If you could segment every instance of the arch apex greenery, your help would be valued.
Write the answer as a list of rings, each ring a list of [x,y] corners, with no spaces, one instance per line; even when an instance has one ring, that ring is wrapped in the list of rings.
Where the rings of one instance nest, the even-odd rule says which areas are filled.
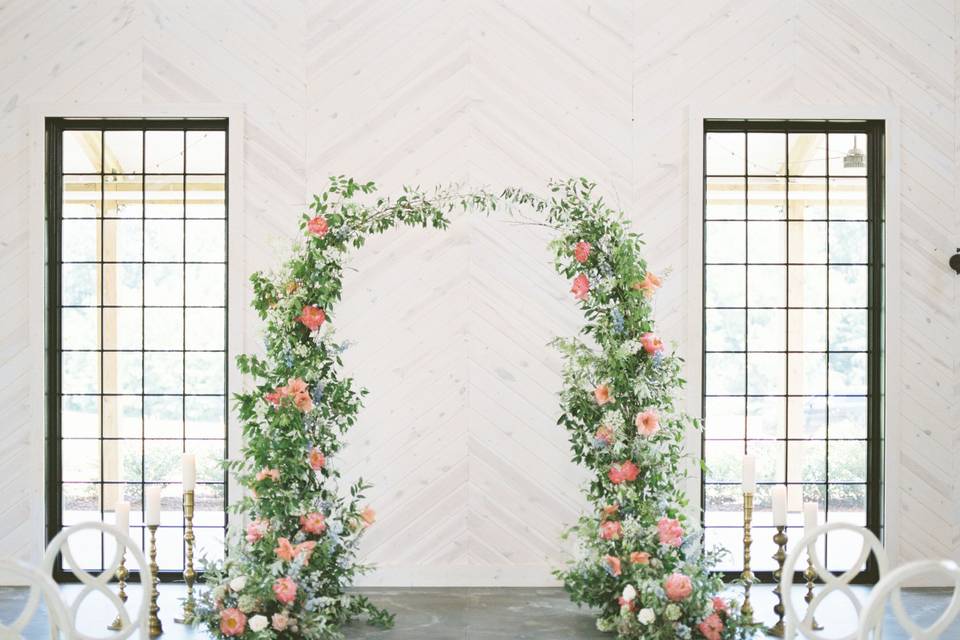
[[[343,264],[350,250],[362,246],[368,236],[401,226],[447,228],[452,214],[476,209],[487,213],[503,206],[529,208],[558,234],[550,243],[557,271],[571,281],[571,295],[585,315],[581,335],[554,340],[564,359],[559,424],[568,431],[573,460],[592,474],[585,492],[595,511],[582,516],[570,531],[579,541],[577,557],[557,573],[574,601],[597,609],[599,628],[629,639],[659,640],[678,639],[732,640],[748,637],[757,627],[742,617],[736,604],[717,597],[723,586],[719,577],[710,573],[718,554],[701,550],[700,531],[683,513],[688,501],[682,490],[685,429],[700,425],[677,409],[673,397],[682,384],[680,359],[668,353],[654,330],[651,301],[661,283],[642,258],[643,243],[621,214],[594,195],[594,184],[582,178],[551,182],[547,198],[514,187],[497,194],[445,186],[428,192],[406,186],[398,197],[377,197],[375,184],[338,175],[313,201],[300,223],[302,235],[288,260],[275,272],[252,274],[254,305],[265,325],[266,356],[241,355],[236,363],[257,385],[235,397],[244,437],[242,458],[225,464],[250,494],[233,507],[249,519],[246,530],[230,537],[226,562],[209,563],[196,620],[218,637],[323,640],[342,637],[340,626],[357,617],[387,628],[394,617],[348,587],[369,568],[356,562],[359,541],[376,516],[364,501],[362,480],[340,490],[335,462],[347,431],[355,424],[366,391],[343,372],[342,347],[331,328],[335,308],[342,295]]]

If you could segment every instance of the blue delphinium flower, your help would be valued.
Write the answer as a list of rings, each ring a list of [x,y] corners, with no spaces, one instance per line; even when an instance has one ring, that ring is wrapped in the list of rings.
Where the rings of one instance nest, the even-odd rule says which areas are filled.
[[[622,313],[619,309],[615,307],[611,311],[611,316],[613,323],[615,332],[618,334],[622,334],[624,331],[624,317]]]
[[[691,632],[690,628],[686,625],[678,622],[675,626],[675,632],[678,638],[687,639],[691,637]]]
[[[324,386],[322,383],[318,383],[314,388],[311,397],[315,406],[321,403],[324,393]]]

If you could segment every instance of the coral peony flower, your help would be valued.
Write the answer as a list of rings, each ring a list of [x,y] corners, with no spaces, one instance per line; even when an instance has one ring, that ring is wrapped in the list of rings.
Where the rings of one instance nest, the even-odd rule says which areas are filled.
[[[269,527],[268,521],[261,520],[254,520],[249,523],[246,528],[246,540],[250,543],[254,543],[262,539]]]
[[[630,561],[632,564],[645,565],[649,564],[650,560],[650,555],[646,552],[639,552],[635,551],[630,554]]]
[[[717,613],[713,613],[706,618],[698,625],[698,629],[706,640],[721,640],[724,627],[724,623]]]
[[[621,538],[622,532],[622,526],[620,522],[608,520],[602,523],[599,530],[600,537],[605,540],[617,540]]]
[[[635,423],[638,431],[641,435],[649,437],[656,433],[659,429],[659,414],[654,410],[650,409],[640,413],[636,416]]]
[[[297,548],[292,545],[288,538],[284,537],[280,537],[278,540],[278,545],[274,550],[277,557],[282,560],[289,562],[293,560],[297,553]]]
[[[632,482],[638,477],[639,469],[632,461],[625,461],[624,462],[612,465],[608,472],[608,477],[613,484],[621,484],[625,482]]]
[[[324,323],[326,319],[325,311],[314,305],[308,305],[303,307],[300,315],[295,319],[305,326],[312,332],[320,328]]]
[[[243,634],[245,630],[247,620],[245,615],[237,608],[230,608],[222,611],[220,615],[220,631],[225,636],[235,636]]]
[[[593,393],[596,401],[598,405],[602,406],[608,403],[612,400],[610,389],[608,384],[604,383],[596,387]]]
[[[317,237],[321,237],[327,234],[329,230],[329,226],[325,217],[321,216],[316,216],[308,221],[307,225],[307,229],[309,233]]]
[[[586,275],[580,274],[574,279],[571,290],[576,300],[585,301],[588,297],[590,289],[590,284]]]
[[[645,275],[643,280],[638,282],[633,285],[633,288],[638,291],[642,291],[645,297],[648,299],[652,298],[656,291],[662,284],[661,278],[648,271]]]
[[[286,612],[273,613],[271,620],[273,630],[280,632],[287,629],[289,622],[289,618]]]
[[[303,561],[304,563],[308,562],[316,546],[316,541],[306,541],[299,544],[295,547],[295,555],[302,556]]]
[[[719,613],[726,613],[728,607],[727,603],[723,598],[719,596],[712,597],[713,608],[714,612]]]
[[[272,589],[277,600],[284,604],[290,604],[295,600],[297,592],[297,585],[291,578],[286,577],[276,579],[273,585]]]
[[[690,596],[693,590],[692,583],[689,577],[683,574],[677,573],[673,573],[664,580],[664,589],[669,600],[676,602],[682,601]]]
[[[266,468],[266,467],[257,472],[255,479],[259,482],[269,478],[273,481],[278,481],[280,476],[279,470],[274,468]]]
[[[606,555],[604,558],[604,568],[611,576],[616,577],[621,576],[621,562],[619,558],[611,555]]]
[[[361,513],[361,517],[364,523],[364,527],[370,527],[375,523],[376,519],[376,513],[370,506],[366,506]]]
[[[585,241],[580,241],[575,244],[574,249],[574,256],[577,262],[582,264],[588,261],[592,248],[590,243]]]
[[[313,512],[300,516],[300,522],[301,526],[305,532],[316,535],[323,534],[326,529],[325,519],[324,515],[318,512]]]
[[[662,340],[653,333],[648,332],[640,335],[640,341],[645,351],[649,354],[654,355],[663,351],[664,347]]]
[[[325,456],[318,448],[314,447],[309,451],[308,457],[309,465],[317,472],[325,466]]]
[[[273,392],[268,393],[264,395],[265,400],[278,407],[283,397],[281,390],[284,387],[279,387]]]
[[[668,546],[679,547],[682,541],[682,537],[684,532],[681,523],[677,520],[664,517],[658,521],[657,525],[660,543]]]

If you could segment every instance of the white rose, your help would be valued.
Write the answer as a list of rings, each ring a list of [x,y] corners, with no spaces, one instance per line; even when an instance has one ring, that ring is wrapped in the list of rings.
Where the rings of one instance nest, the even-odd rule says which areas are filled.
[[[249,626],[252,631],[257,632],[264,630],[269,625],[268,620],[265,616],[261,615],[256,615],[251,617],[249,621]]]
[[[242,591],[246,584],[247,580],[246,576],[238,576],[230,581],[229,584],[230,589],[236,592]]]
[[[630,602],[636,598],[637,594],[635,587],[631,585],[627,585],[623,590],[622,595],[623,600]]]
[[[637,615],[637,619],[641,624],[648,625],[654,622],[656,618],[655,612],[649,608],[643,608]]]
[[[679,606],[675,604],[669,604],[665,609],[664,613],[667,618],[672,621],[678,620],[681,616],[682,612]]]

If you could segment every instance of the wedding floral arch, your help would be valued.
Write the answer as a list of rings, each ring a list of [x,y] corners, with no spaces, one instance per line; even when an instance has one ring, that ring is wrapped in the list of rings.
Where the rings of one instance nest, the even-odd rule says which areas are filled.
[[[244,437],[243,457],[226,466],[251,493],[232,507],[250,518],[245,532],[229,542],[227,561],[208,565],[197,620],[218,637],[329,639],[342,637],[338,628],[360,615],[375,625],[390,627],[394,617],[348,587],[366,567],[357,562],[358,541],[376,516],[363,502],[364,482],[358,481],[340,496],[333,481],[340,476],[330,461],[341,450],[344,435],[356,421],[366,391],[342,372],[341,347],[330,331],[332,312],[342,293],[343,263],[351,248],[360,248],[367,236],[400,226],[446,228],[454,211],[512,206],[529,208],[558,233],[550,243],[557,271],[571,281],[571,293],[585,315],[581,336],[554,340],[565,358],[558,424],[568,431],[573,460],[592,473],[586,493],[594,509],[571,528],[580,541],[578,557],[556,573],[575,602],[597,608],[599,628],[632,639],[704,638],[710,640],[745,638],[754,628],[733,603],[718,597],[723,582],[710,571],[717,554],[701,550],[699,529],[684,515],[687,500],[682,490],[685,430],[700,425],[677,409],[673,397],[682,384],[680,359],[668,352],[654,330],[651,301],[661,283],[641,256],[641,236],[629,230],[623,215],[594,196],[594,184],[582,179],[551,183],[548,199],[511,187],[499,194],[444,188],[429,193],[408,187],[396,198],[375,197],[375,185],[340,176],[312,202],[300,225],[303,235],[287,262],[277,272],[253,274],[254,306],[265,323],[266,356],[238,356],[237,367],[257,382],[256,388],[235,397]]]

